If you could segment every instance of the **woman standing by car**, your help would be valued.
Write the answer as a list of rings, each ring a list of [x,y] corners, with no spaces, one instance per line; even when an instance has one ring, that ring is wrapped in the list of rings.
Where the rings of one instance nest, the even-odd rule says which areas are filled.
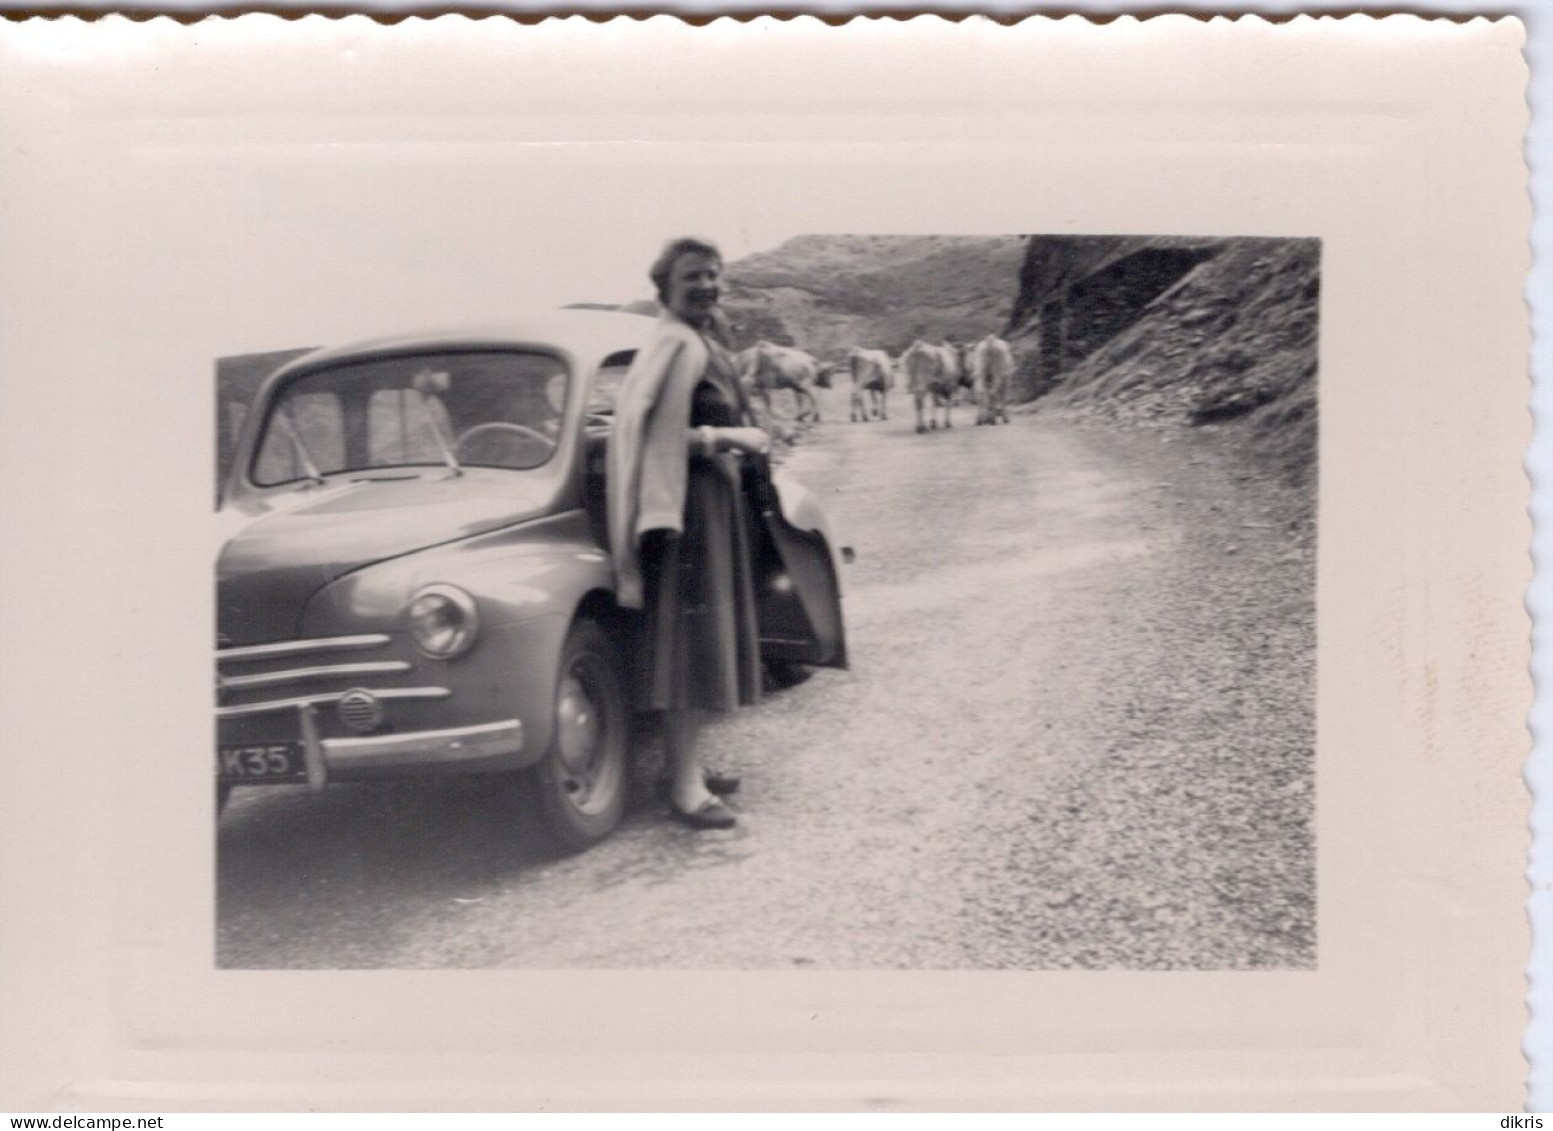
[[[751,558],[751,521],[742,491],[738,454],[765,452],[770,446],[766,431],[746,424],[751,417],[725,337],[725,322],[720,308],[722,259],[715,245],[684,237],[668,244],[649,271],[664,310],[654,335],[636,356],[619,390],[606,467],[610,540],[620,605],[645,611],[638,672],[647,705],[664,713],[671,777],[670,812],[676,819],[697,829],[733,827],[737,819],[718,795],[737,788],[735,780],[706,774],[695,745],[699,711],[730,712],[761,697],[761,663]]]

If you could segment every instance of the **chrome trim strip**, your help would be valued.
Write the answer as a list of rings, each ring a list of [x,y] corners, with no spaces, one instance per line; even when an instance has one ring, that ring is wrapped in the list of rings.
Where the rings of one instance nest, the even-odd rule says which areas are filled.
[[[475,760],[519,752],[523,747],[523,728],[520,720],[510,719],[493,723],[438,730],[376,736],[323,739],[321,745],[331,769],[367,768],[373,766],[404,764],[421,765]]]
[[[220,685],[223,690],[233,691],[320,679],[341,678],[351,676],[396,673],[410,670],[411,664],[406,661],[380,661],[360,663],[320,666],[237,676],[220,676]]]
[[[345,691],[321,693],[314,695],[215,708],[216,719],[238,718],[337,703],[351,688]],[[418,688],[390,688],[372,691],[373,695],[382,700],[441,699],[449,697],[452,693],[449,689],[441,687],[422,687]]]
[[[217,651],[217,663],[265,659],[322,651],[373,648],[390,642],[391,638],[388,634],[376,633],[326,638],[287,641],[222,649]]]

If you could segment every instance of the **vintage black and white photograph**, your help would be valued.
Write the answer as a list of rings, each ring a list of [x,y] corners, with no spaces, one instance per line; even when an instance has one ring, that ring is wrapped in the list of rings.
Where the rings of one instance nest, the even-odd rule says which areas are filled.
[[[1526,1082],[1527,477],[1525,60],[1515,19],[856,19],[371,19],[0,21],[0,457],[7,461],[3,820],[7,1032],[0,1082],[24,1110],[1514,1110]]]
[[[218,358],[218,496],[232,530],[217,567],[218,963],[230,968],[589,966],[970,969],[1301,969],[1317,964],[1313,791],[1319,240],[1207,236],[802,235],[733,258],[709,237],[675,237],[612,289],[515,312],[510,325],[397,334]]]

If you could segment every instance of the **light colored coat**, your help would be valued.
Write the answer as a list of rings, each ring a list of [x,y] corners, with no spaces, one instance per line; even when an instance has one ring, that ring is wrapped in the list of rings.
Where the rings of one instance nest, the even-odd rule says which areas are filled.
[[[707,370],[710,350],[695,329],[667,311],[660,317],[657,330],[633,360],[619,390],[606,455],[606,503],[609,539],[616,577],[617,599],[621,607],[642,608],[644,601],[639,549],[641,536],[653,529],[682,530],[689,457],[689,427],[693,392]]]

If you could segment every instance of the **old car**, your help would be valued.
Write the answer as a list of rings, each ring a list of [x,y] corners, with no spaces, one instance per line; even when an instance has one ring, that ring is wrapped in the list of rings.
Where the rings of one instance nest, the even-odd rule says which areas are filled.
[[[315,789],[371,777],[448,773],[518,776],[529,808],[559,846],[577,850],[609,834],[626,807],[634,699],[627,673],[640,615],[618,608],[605,536],[603,472],[611,393],[654,324],[638,314],[563,309],[496,331],[382,340],[310,353],[285,365],[266,381],[244,419],[223,492],[222,520],[234,526],[217,559],[217,809],[234,786],[308,785]],[[794,683],[809,666],[845,666],[840,550],[813,495],[778,468],[757,501],[758,595],[763,656],[778,682]]]

